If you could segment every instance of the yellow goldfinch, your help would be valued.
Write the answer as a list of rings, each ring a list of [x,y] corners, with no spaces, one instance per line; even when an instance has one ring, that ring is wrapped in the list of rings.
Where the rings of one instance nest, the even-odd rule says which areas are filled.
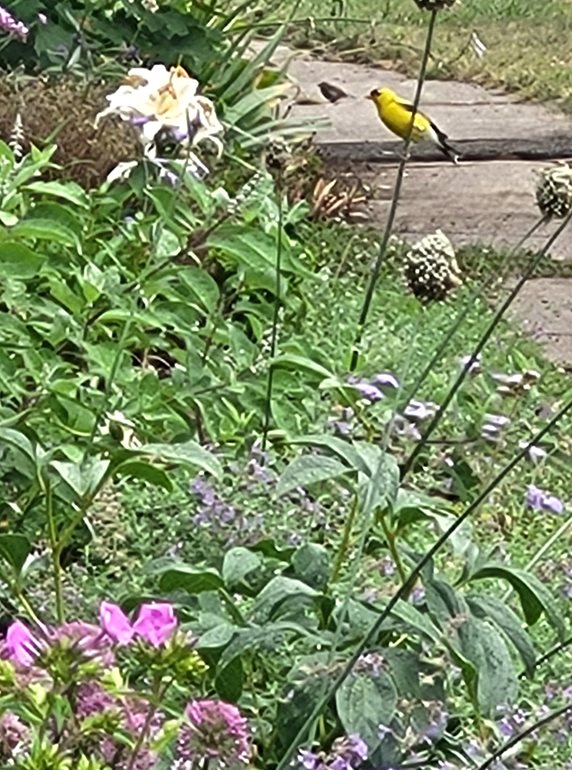
[[[413,104],[399,97],[393,90],[386,88],[372,90],[367,98],[374,102],[380,119],[389,130],[401,138],[405,140],[410,129],[413,112]],[[421,112],[417,111],[414,118],[411,133],[411,142],[429,141],[439,148],[455,165],[458,160],[458,155],[448,141],[448,137],[425,115]]]

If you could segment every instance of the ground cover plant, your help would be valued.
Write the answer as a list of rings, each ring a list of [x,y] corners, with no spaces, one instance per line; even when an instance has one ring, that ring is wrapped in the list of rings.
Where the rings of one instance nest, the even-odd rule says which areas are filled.
[[[2,459],[0,749],[3,766],[29,770],[242,767],[321,769],[565,767],[572,700],[569,687],[569,466],[572,405],[568,374],[552,366],[503,317],[525,279],[544,267],[550,240],[566,230],[572,206],[572,174],[547,170],[538,189],[539,223],[552,216],[562,223],[539,253],[524,255],[508,291],[500,280],[515,268],[511,256],[458,251],[439,230],[412,246],[393,239],[391,216],[382,237],[345,221],[326,217],[312,193],[322,169],[302,141],[310,128],[287,123],[276,108],[289,84],[268,62],[292,14],[254,57],[246,51],[261,24],[271,23],[279,9],[250,3],[174,2],[17,4],[0,13],[6,39],[1,60],[5,69],[72,89],[97,76],[103,91],[97,115],[89,113],[95,174],[68,174],[74,146],[62,157],[57,133],[48,141],[30,142],[23,105],[0,144],[0,450]],[[416,100],[420,97],[440,3],[419,2],[419,21],[428,29]],[[119,127],[130,137],[127,155],[102,162],[99,155]],[[406,158],[405,152],[393,196],[396,209]]]

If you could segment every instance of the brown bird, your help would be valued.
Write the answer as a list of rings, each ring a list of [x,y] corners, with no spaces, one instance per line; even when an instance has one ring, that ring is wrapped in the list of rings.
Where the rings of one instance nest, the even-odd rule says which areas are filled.
[[[322,81],[317,85],[325,99],[332,103],[335,103],[341,99],[348,97],[348,94],[339,87],[329,83]]]

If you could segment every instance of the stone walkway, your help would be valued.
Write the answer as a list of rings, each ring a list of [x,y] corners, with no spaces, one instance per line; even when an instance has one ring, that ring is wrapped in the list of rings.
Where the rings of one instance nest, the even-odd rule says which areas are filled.
[[[408,165],[394,231],[409,239],[415,239],[441,227],[455,245],[478,244],[507,248],[517,243],[540,217],[534,201],[538,170],[551,165],[552,161],[503,160],[493,161],[461,161],[457,167],[446,161],[416,160],[417,148],[413,148],[412,159]],[[413,99],[415,82],[396,72],[361,65],[315,60],[303,53],[281,48],[274,55],[278,64],[292,57],[288,72],[300,89],[292,115],[304,119],[326,118],[330,125],[316,132],[315,142],[324,146],[334,163],[337,155],[374,188],[368,214],[372,223],[385,227],[397,164],[377,154],[380,163],[363,159],[376,154],[370,150],[393,138],[379,122],[372,104],[364,98],[374,87],[389,86],[408,99]],[[509,95],[470,84],[444,81],[428,81],[424,87],[421,105],[455,144],[455,140],[510,140],[509,145],[529,140],[542,152],[545,147],[548,158],[553,147],[572,146],[572,119],[536,104],[519,102]],[[515,306],[514,312],[523,325],[545,344],[547,354],[556,361],[572,366],[572,279],[537,279],[529,282]],[[572,228],[560,235],[550,252],[553,259],[572,261]],[[322,97],[317,85],[321,80],[342,87],[350,96],[332,105]],[[544,225],[527,243],[529,248],[540,249],[557,224]]]

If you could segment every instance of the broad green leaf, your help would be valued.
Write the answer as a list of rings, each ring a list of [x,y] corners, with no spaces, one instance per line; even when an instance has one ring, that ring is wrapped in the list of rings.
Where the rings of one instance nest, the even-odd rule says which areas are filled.
[[[257,596],[251,611],[257,622],[262,622],[268,620],[276,611],[282,603],[289,599],[293,598],[301,604],[306,600],[311,599],[315,599],[321,595],[317,591],[301,581],[283,576],[277,576],[270,580],[267,584]]]
[[[468,607],[462,595],[454,590],[449,584],[441,580],[425,580],[425,598],[429,611],[433,618],[438,620],[444,628],[447,628],[452,618],[454,618],[464,615],[468,612]]]
[[[195,646],[198,649],[217,649],[223,647],[229,644],[235,634],[239,629],[230,623],[224,622],[208,630],[199,637]]]
[[[209,273],[197,267],[190,266],[179,271],[178,276],[182,281],[193,293],[200,304],[211,314],[216,311],[219,300],[220,293],[218,285]]]
[[[30,278],[36,275],[45,260],[45,256],[38,253],[22,243],[11,241],[0,241],[0,275],[12,278]]]
[[[491,623],[469,616],[458,628],[461,653],[475,666],[477,677],[476,693],[479,705],[484,714],[492,719],[500,706],[512,706],[516,701],[518,690],[518,682],[513,663],[507,646],[502,636]]]
[[[85,192],[81,186],[73,182],[43,181],[35,181],[25,185],[24,189],[28,191],[39,193],[65,200],[78,206],[84,208],[89,208],[89,200]]]
[[[272,368],[283,368],[295,371],[301,371],[307,374],[314,375],[320,379],[329,378],[333,376],[332,372],[328,370],[320,364],[313,360],[304,356],[293,354],[285,354],[274,359],[271,363]]]
[[[223,473],[221,464],[217,458],[194,441],[186,441],[188,442],[177,444],[149,444],[138,448],[137,453],[153,456],[165,461],[188,465],[194,468],[199,468],[209,473],[217,478],[221,478]]]
[[[123,477],[142,480],[155,486],[160,487],[168,491],[173,491],[173,485],[167,473],[162,469],[149,463],[139,460],[133,460],[122,463],[114,469],[114,474]]]
[[[3,443],[20,452],[25,455],[28,460],[35,466],[37,461],[37,455],[35,447],[25,434],[19,431],[9,428],[0,428],[0,443]]]
[[[19,575],[32,549],[32,544],[25,536],[18,534],[2,534],[0,537],[0,558],[13,568],[15,575]]]
[[[470,576],[470,581],[487,578],[496,578],[503,579],[510,583],[519,596],[524,615],[529,626],[535,624],[543,612],[562,640],[565,635],[565,627],[561,613],[548,589],[540,581],[536,576],[524,570],[502,564],[491,564],[481,565],[478,570]]]
[[[306,488],[320,482],[341,477],[350,473],[350,469],[346,465],[331,457],[318,455],[304,455],[295,459],[285,470],[279,480],[277,487],[277,495],[284,495],[299,487]]]
[[[331,562],[329,552],[325,547],[319,544],[311,543],[306,543],[297,550],[292,559],[292,564],[296,577],[300,578],[303,582],[318,590],[323,591],[328,584],[331,572]]]
[[[368,476],[363,479],[360,485],[360,496],[364,510],[384,510],[393,503],[399,490],[400,476],[399,466],[394,456],[384,451],[379,447],[359,441],[355,446],[363,460],[369,468]]]
[[[323,448],[329,450],[340,459],[344,461],[353,469],[368,475],[370,474],[370,468],[361,455],[350,442],[344,440],[336,437],[323,434],[310,434],[289,440],[289,443],[293,445],[299,444]]]
[[[85,465],[80,462],[67,462],[55,460],[49,463],[49,467],[56,471],[56,472],[69,488],[81,499],[87,496],[92,497],[98,492],[106,477],[110,466],[110,460],[93,460],[88,464]]]
[[[427,614],[423,613],[407,601],[399,600],[391,612],[391,615],[399,619],[409,626],[422,634],[437,644],[441,643],[442,637],[442,632],[433,622]]]
[[[26,237],[38,240],[44,240],[69,246],[74,247],[79,251],[81,251],[80,241],[74,232],[60,222],[56,222],[49,219],[36,218],[38,219],[29,218],[31,219],[21,220],[11,231],[12,235],[16,237]]]
[[[533,676],[536,660],[536,653],[531,639],[518,616],[509,606],[499,599],[485,595],[473,595],[465,597],[473,615],[481,619],[488,619],[496,624],[512,643],[520,655],[528,675]]]
[[[217,694],[223,700],[227,702],[236,703],[239,699],[242,693],[244,678],[244,673],[241,658],[237,656],[226,666],[217,672],[214,683]]]
[[[160,578],[159,583],[161,590],[168,592],[177,591],[184,591],[190,594],[197,594],[206,591],[215,591],[225,586],[221,576],[216,570],[209,568],[196,568],[182,564],[171,567],[164,568]]]
[[[342,684],[336,694],[336,703],[338,716],[347,734],[357,734],[361,736],[368,746],[371,753],[380,745],[380,726],[389,726],[394,718],[398,698],[398,694],[391,678],[385,671],[381,670],[374,676],[359,672],[352,672]]]
[[[244,547],[239,547],[232,548],[225,554],[222,567],[222,575],[226,585],[230,590],[240,584],[248,574],[259,569],[262,563],[261,557],[256,553]]]

